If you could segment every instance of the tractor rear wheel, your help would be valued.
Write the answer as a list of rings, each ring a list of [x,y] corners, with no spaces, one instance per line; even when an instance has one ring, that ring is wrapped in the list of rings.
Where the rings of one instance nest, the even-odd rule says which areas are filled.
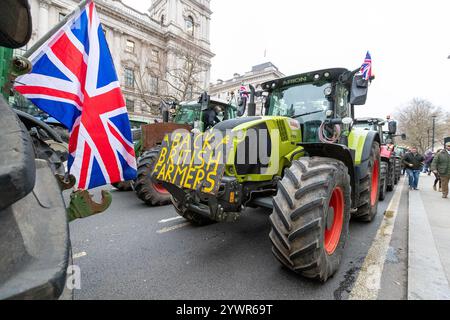
[[[153,179],[151,175],[154,165],[158,159],[158,157],[161,147],[159,146],[154,148],[153,148],[146,152],[139,158],[138,163],[137,178],[135,184],[135,191],[139,199],[140,199],[148,205],[151,206],[160,206],[165,205],[170,203],[170,193],[160,184]]]
[[[353,215],[354,218],[361,221],[371,222],[377,214],[378,209],[380,177],[380,168],[381,164],[380,151],[380,147],[378,142],[374,142],[370,154],[368,168],[366,176],[361,179],[359,183],[359,203],[357,211]]]
[[[125,181],[121,182],[112,184],[113,188],[114,186],[118,191],[123,192],[128,192],[133,190],[133,181]]]
[[[384,201],[386,197],[387,180],[386,179],[387,177],[388,165],[386,162],[382,161],[380,167],[380,186],[379,199],[380,201]]]
[[[387,190],[388,192],[392,192],[394,190],[395,186],[395,161],[394,159],[390,159],[389,161],[387,177]]]
[[[273,199],[274,210],[270,217],[271,225],[270,239],[272,243],[272,251],[274,255],[284,266],[305,277],[319,280],[324,282],[338,270],[348,235],[351,204],[351,191],[350,178],[347,167],[340,161],[334,159],[315,157],[311,158],[305,157],[292,163],[291,167],[285,170],[285,176],[279,183],[277,195]]]
[[[394,180],[395,185],[397,185],[400,179],[401,173],[401,162],[399,158],[395,158],[395,182]]]

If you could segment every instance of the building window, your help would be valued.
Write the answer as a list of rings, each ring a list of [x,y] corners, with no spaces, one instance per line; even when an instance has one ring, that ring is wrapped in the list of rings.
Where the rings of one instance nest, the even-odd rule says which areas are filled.
[[[159,61],[159,51],[157,50],[152,50],[152,61],[157,62]]]
[[[136,111],[135,110],[135,105],[134,100],[128,99],[126,99],[126,105],[127,111],[132,112]]]
[[[134,84],[135,80],[134,75],[134,70],[130,68],[125,68],[125,86],[130,88],[134,88]]]
[[[61,22],[66,16],[66,14],[60,12],[58,16],[58,21]]]
[[[161,18],[160,22],[161,20],[161,26],[164,26],[165,22],[165,15],[162,15]]]
[[[129,40],[127,40],[126,45],[126,51],[132,53],[134,53],[135,49],[135,43],[133,41]]]
[[[157,77],[151,76],[150,79],[150,93],[153,94],[158,94],[159,79]]]
[[[186,20],[186,30],[190,35],[194,36],[194,20],[192,16],[188,16]]]

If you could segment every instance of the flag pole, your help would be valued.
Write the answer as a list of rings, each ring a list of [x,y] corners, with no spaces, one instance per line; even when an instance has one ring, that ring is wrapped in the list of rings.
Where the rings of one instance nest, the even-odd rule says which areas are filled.
[[[89,2],[94,1],[92,0],[82,0],[78,5],[71,13],[66,16],[56,25],[51,29],[41,38],[28,50],[24,53],[23,57],[28,58],[36,51],[52,36],[67,23],[68,20],[72,18],[75,14],[81,11]]]

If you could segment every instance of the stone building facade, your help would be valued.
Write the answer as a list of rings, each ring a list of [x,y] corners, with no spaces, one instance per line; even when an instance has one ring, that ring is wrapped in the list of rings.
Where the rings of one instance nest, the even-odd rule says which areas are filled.
[[[159,107],[161,98],[180,98],[180,88],[186,87],[184,98],[189,98],[209,88],[211,60],[214,55],[210,48],[210,21],[212,13],[210,9],[210,0],[149,0],[149,8],[147,13],[142,13],[126,5],[119,0],[95,0],[97,9],[122,87],[131,121],[151,122],[154,118],[159,118]],[[28,48],[45,34],[75,8],[80,1],[74,0],[30,0],[33,23],[33,34]],[[182,72],[186,66],[186,59],[195,56],[196,72],[191,78],[184,78],[186,83],[180,83],[182,76],[176,72]]]
[[[247,72],[243,75],[235,73],[233,78],[225,81],[220,79],[218,79],[216,83],[210,85],[210,95],[215,98],[230,101],[233,97],[237,97],[241,85],[247,86],[251,84],[256,88],[261,84],[267,81],[273,80],[285,76],[274,64],[270,62],[265,63],[253,66],[251,71]],[[257,114],[261,113],[261,103],[257,107]]]

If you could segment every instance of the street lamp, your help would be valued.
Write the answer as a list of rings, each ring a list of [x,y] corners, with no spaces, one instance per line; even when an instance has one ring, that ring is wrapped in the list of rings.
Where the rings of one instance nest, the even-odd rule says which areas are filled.
[[[433,124],[432,139],[432,152],[434,152],[435,142],[435,125],[437,116],[435,115],[432,116],[433,120]]]

